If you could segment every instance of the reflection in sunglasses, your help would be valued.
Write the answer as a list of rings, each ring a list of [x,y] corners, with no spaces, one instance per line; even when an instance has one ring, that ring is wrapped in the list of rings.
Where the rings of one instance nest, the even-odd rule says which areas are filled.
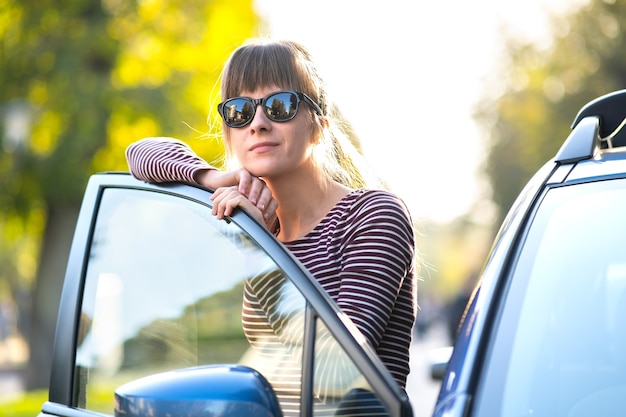
[[[255,115],[257,106],[261,104],[264,114],[271,120],[277,122],[285,122],[294,118],[297,114],[300,102],[304,101],[318,114],[322,114],[321,108],[309,97],[305,94],[293,91],[280,91],[271,94],[263,98],[255,99],[248,97],[234,97],[223,102],[218,105],[218,111],[227,126],[232,127],[242,127],[251,122]]]

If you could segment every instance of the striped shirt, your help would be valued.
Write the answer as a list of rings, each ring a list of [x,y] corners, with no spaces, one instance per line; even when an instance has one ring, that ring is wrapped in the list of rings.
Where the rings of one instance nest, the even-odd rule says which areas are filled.
[[[409,370],[409,349],[411,341],[411,331],[415,316],[415,281],[413,275],[414,240],[411,222],[407,211],[399,199],[386,191],[358,189],[352,192],[342,199],[310,233],[296,241],[283,243],[310,272],[367,339],[399,384],[404,388]]]
[[[305,236],[294,241],[283,243],[307,269],[367,339],[400,386],[405,387],[409,370],[409,351],[416,310],[415,244],[411,220],[407,208],[401,200],[391,193],[381,190],[358,189],[353,191],[338,202],[315,228]],[[179,181],[195,183],[194,176],[198,171],[213,168],[198,156],[183,142],[169,138],[151,138],[132,143],[127,150],[127,158],[131,173],[137,178],[151,182]],[[248,284],[244,293],[244,330],[250,339],[254,337],[254,321],[245,318],[255,316],[255,310],[264,308]],[[266,316],[267,311],[259,312],[258,316]]]

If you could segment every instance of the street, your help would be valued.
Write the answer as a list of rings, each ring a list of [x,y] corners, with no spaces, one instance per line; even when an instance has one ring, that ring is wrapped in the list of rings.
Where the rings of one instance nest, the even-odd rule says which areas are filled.
[[[415,337],[411,350],[411,371],[407,383],[407,392],[413,405],[414,417],[430,417],[434,410],[434,406],[440,387],[440,382],[431,380],[428,362],[429,355],[431,350],[445,346],[449,344],[444,325],[433,325],[428,331],[424,337],[420,338]]]

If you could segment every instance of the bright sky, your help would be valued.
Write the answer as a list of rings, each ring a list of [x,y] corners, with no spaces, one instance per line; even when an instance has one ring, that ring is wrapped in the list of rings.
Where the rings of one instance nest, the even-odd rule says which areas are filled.
[[[289,0],[256,0],[258,12],[269,24],[269,35],[299,41],[311,50],[337,102],[354,126],[362,141],[366,157],[376,170],[407,203],[415,219],[445,222],[466,213],[481,192],[476,172],[482,157],[482,140],[471,116],[473,106],[485,88],[486,77],[493,77],[497,55],[503,46],[503,30],[538,41],[547,35],[549,14],[579,5],[586,0],[462,0],[440,1],[398,0],[373,1],[365,0],[319,0],[304,2]]]

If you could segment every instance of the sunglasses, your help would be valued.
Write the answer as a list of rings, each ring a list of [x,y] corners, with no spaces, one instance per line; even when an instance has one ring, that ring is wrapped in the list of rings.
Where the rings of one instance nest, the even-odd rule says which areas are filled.
[[[261,104],[264,114],[271,120],[277,122],[286,122],[294,118],[298,111],[300,101],[306,102],[317,114],[322,115],[322,109],[311,98],[305,94],[293,91],[286,90],[273,93],[263,98],[257,99],[246,97],[235,97],[218,104],[218,111],[227,126],[234,128],[244,127],[251,122],[255,115],[257,106]]]

